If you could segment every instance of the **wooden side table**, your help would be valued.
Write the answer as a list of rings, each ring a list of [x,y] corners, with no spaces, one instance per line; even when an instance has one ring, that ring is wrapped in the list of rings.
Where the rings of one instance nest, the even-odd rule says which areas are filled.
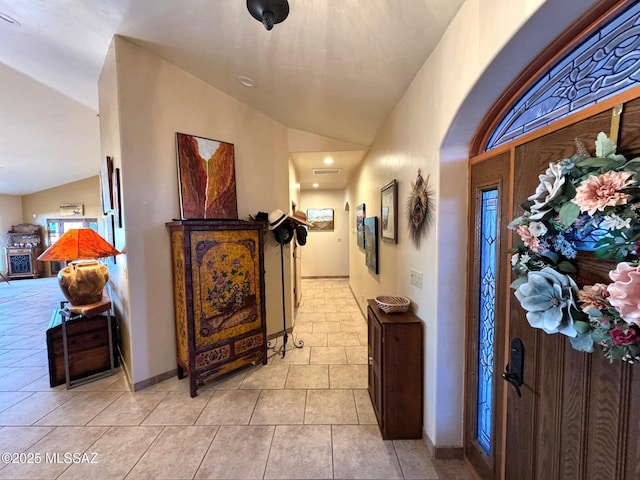
[[[67,390],[114,374],[115,370],[114,362],[111,311],[112,304],[110,299],[106,293],[103,293],[103,298],[99,301],[91,304],[78,306],[63,302],[62,307],[60,310],[63,347],[63,353],[66,384]],[[71,380],[69,364],[69,351],[68,344],[67,327],[66,323],[71,320],[86,318],[92,318],[100,314],[106,312],[107,316],[107,321],[110,363],[110,369],[79,379]]]

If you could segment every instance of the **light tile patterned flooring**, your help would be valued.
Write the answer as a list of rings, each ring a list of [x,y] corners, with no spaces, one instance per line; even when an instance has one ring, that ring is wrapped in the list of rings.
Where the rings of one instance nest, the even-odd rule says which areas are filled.
[[[55,278],[0,282],[0,453],[0,479],[185,479],[200,478],[223,479],[472,479],[459,461],[432,461],[422,441],[382,441],[367,391],[366,323],[353,298],[346,279],[303,279],[303,299],[294,324],[294,340],[303,340],[304,348],[294,348],[290,340],[285,357],[270,349],[268,365],[246,368],[203,387],[196,398],[189,398],[187,380],[170,379],[137,392],[131,392],[120,370],[116,375],[70,390],[49,387],[45,331],[52,311],[62,299]]]

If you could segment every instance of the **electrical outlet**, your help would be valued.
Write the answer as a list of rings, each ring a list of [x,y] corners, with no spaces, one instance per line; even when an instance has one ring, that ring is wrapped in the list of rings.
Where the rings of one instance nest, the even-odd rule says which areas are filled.
[[[419,288],[422,288],[423,284],[423,276],[422,272],[417,271],[411,268],[410,272],[411,284]]]

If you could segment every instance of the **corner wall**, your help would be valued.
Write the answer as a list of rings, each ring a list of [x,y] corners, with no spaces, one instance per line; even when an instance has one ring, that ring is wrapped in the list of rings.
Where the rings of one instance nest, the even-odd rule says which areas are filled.
[[[289,210],[287,128],[122,37],[115,37],[99,85],[103,155],[112,155],[116,165],[122,168],[122,201],[126,212],[125,227],[128,273],[116,274],[112,281],[121,298],[129,301],[123,317],[129,352],[126,361],[134,385],[173,371],[176,367],[175,350],[173,293],[169,237],[164,223],[180,217],[175,141],[176,131],[233,143],[235,147],[235,168],[239,218],[246,219],[260,211]],[[279,246],[272,235],[267,235],[265,243],[265,277],[267,334],[281,331],[282,313]],[[286,301],[286,318],[292,319],[292,301]],[[103,118],[103,106],[111,110],[110,118]],[[290,258],[285,258],[285,271],[291,271]],[[290,276],[285,281],[285,291],[291,291]]]

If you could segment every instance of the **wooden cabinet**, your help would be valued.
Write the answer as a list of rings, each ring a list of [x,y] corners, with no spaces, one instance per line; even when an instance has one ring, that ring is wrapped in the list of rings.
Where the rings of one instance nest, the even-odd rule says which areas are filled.
[[[40,247],[37,247],[7,247],[7,256],[8,276],[11,278],[27,278],[25,277],[37,278],[43,274],[43,263],[36,259],[42,253]]]
[[[29,277],[36,278],[42,275],[44,268],[44,263],[36,259],[42,253],[41,244],[40,225],[24,223],[17,225],[12,225],[6,236],[6,243],[7,273],[10,278],[20,278]]]
[[[190,379],[190,392],[193,398],[197,393],[197,389],[210,380],[249,364],[266,363],[266,333],[264,291],[263,243],[264,223],[235,220],[187,220],[167,223],[171,238],[178,373],[180,379],[186,374]]]
[[[411,312],[387,314],[380,310],[374,300],[369,299],[367,313],[368,333],[368,388],[383,439],[417,439],[422,437],[423,403],[423,334],[422,321]]]

